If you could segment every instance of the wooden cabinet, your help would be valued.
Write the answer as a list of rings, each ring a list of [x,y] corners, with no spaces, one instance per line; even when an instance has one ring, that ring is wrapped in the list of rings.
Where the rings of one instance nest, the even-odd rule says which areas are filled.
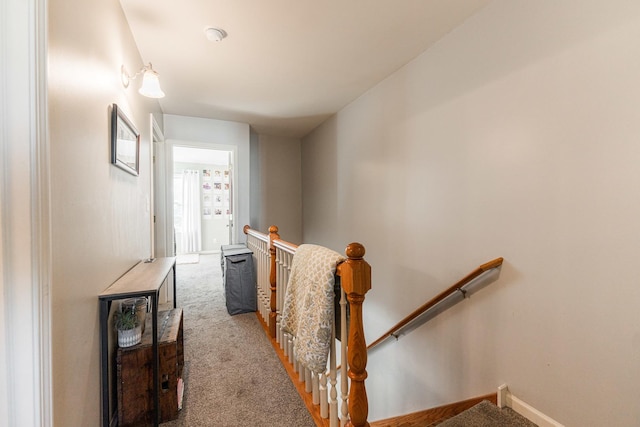
[[[118,415],[119,426],[142,426],[153,425],[153,409],[152,328],[147,324],[141,343],[131,347],[117,349],[116,354]],[[177,419],[181,392],[179,386],[184,365],[182,308],[158,312],[158,314],[159,398],[159,423]]]
[[[113,424],[117,411],[112,412],[111,407],[116,401],[114,394],[116,390],[111,386],[115,380],[111,373],[111,365],[115,358],[109,347],[109,337],[113,332],[108,323],[112,302],[122,299],[138,297],[149,297],[151,305],[151,328],[146,327],[145,332],[151,330],[151,370],[153,379],[151,383],[153,408],[152,424],[156,426],[159,424],[160,407],[160,397],[159,338],[158,309],[159,290],[168,279],[171,271],[173,272],[173,288],[174,294],[173,307],[176,308],[176,257],[167,257],[142,261],[134,266],[98,296],[99,300],[100,332],[101,400],[101,427],[109,427]]]

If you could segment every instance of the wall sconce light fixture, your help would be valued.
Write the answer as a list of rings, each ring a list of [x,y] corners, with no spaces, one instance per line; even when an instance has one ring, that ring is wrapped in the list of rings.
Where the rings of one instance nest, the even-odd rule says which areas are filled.
[[[128,74],[124,66],[121,67],[121,75],[122,83],[126,89],[129,85],[130,81],[135,79],[138,75],[143,74],[143,80],[138,92],[144,96],[152,98],[163,98],[165,94],[160,87],[158,73],[152,69],[151,63],[144,66],[132,76]]]

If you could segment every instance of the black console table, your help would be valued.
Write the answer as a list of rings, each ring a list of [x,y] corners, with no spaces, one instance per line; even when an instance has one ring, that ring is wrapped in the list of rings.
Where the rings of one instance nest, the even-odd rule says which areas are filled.
[[[171,271],[173,271],[173,305],[176,309],[176,257],[164,257],[140,262],[131,269],[99,295],[100,314],[101,360],[101,377],[102,427],[109,427],[111,418],[109,387],[109,355],[108,348],[109,334],[108,319],[112,301],[121,299],[139,297],[149,297],[151,301],[152,327],[153,379],[154,425],[159,426],[159,392],[158,388],[159,380],[158,333],[158,301],[159,291]]]

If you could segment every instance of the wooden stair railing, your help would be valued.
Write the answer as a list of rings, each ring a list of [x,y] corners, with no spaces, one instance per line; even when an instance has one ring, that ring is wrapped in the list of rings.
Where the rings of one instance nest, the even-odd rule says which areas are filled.
[[[349,303],[351,317],[349,325],[348,346],[348,375],[351,380],[348,403],[350,420],[347,425],[356,426],[370,426],[367,421],[368,411],[368,401],[365,387],[367,356],[367,350],[363,327],[362,308],[366,293],[371,289],[371,266],[363,259],[365,252],[365,247],[358,243],[350,243],[346,249],[347,260],[338,266],[338,274],[341,279],[341,285],[345,292]]]
[[[393,327],[367,346],[367,349],[370,350],[391,337],[397,337],[402,329],[408,326],[430,310],[434,308],[444,301],[453,294],[461,293],[463,298],[466,294],[465,287],[482,275],[487,272],[500,267],[504,259],[500,257],[481,265],[459,281],[445,290],[417,309],[399,322]]]
[[[358,243],[350,243],[345,250],[347,259],[337,266],[336,275],[340,277],[341,286],[349,305],[350,315],[348,331],[348,345],[346,358],[348,367],[347,375],[351,380],[348,395],[348,420],[345,426],[362,427],[370,426],[367,421],[368,413],[368,401],[365,387],[367,356],[367,351],[362,318],[362,306],[366,294],[371,288],[371,266],[364,260],[365,250],[364,246]],[[263,322],[268,322],[266,328],[277,351],[276,339],[279,337],[276,325],[279,323],[278,290],[278,280],[279,276],[276,255],[277,248],[289,253],[295,253],[297,245],[281,240],[276,226],[270,226],[268,235],[257,231],[246,225],[243,230],[246,235],[254,238],[261,244],[267,243],[268,250],[261,246],[249,247],[262,253],[262,259],[258,260],[257,270],[259,275],[265,273],[265,264],[268,264],[268,292],[266,288],[266,283],[261,283],[262,279],[258,278],[258,292],[264,296],[268,293],[269,303],[269,310],[268,317],[261,313]],[[316,417],[311,408],[309,408],[317,425],[325,425],[326,420]],[[287,370],[295,383],[295,377],[288,368]],[[303,395],[303,400],[307,403],[309,399]],[[263,259],[268,252],[268,262]]]
[[[269,246],[270,260],[269,273],[270,295],[270,309],[268,326],[271,338],[275,338],[276,334],[276,320],[277,316],[276,291],[276,249],[274,245],[275,241],[280,239],[277,226],[271,226],[269,229]]]

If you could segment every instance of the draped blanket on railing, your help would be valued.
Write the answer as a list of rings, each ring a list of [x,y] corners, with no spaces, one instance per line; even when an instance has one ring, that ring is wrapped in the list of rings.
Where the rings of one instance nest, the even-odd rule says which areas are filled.
[[[277,226],[271,226],[267,235],[245,226],[244,231],[247,236],[247,245],[253,252],[257,283],[258,316],[272,340],[272,344],[308,409],[317,426],[336,427],[367,427],[368,405],[365,385],[367,354],[362,317],[362,307],[366,294],[371,287],[371,267],[364,259],[365,247],[358,243],[350,243],[345,250],[346,257],[326,248],[313,245],[296,245],[280,239]],[[341,286],[336,290],[333,285],[337,276]],[[336,344],[337,334],[341,337],[339,350]],[[339,309],[334,309],[337,302]]]
[[[296,339],[294,343],[294,352],[300,363],[313,372],[320,373],[326,370],[332,335],[332,324],[335,318],[334,313],[334,303],[335,295],[334,290],[336,266],[345,259],[342,255],[325,247],[308,244],[303,244],[298,247],[294,255],[288,285],[286,290],[281,323],[284,332],[292,334]]]

